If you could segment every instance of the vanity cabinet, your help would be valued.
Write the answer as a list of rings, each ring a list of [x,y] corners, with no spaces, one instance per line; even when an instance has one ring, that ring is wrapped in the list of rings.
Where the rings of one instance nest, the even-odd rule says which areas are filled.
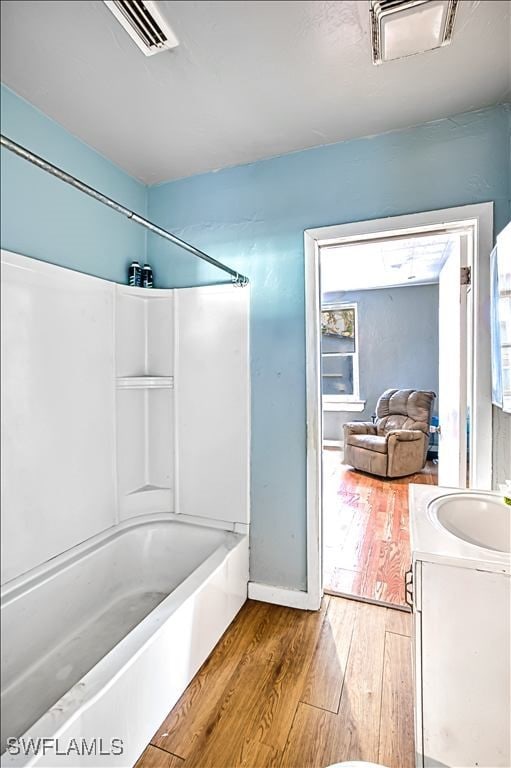
[[[484,564],[454,562],[448,558],[434,557],[413,553],[413,598],[416,764],[418,768],[445,766],[493,768],[507,768],[511,767],[510,704],[511,678],[510,629],[510,574],[491,570],[484,570]]]

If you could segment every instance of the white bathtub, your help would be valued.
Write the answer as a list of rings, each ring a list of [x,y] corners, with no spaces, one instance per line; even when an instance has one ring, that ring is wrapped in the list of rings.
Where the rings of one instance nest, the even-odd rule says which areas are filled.
[[[95,537],[5,585],[2,592],[2,766],[131,766],[245,601],[248,577],[248,537],[213,528],[170,520],[168,516],[156,515],[130,520]],[[7,739],[17,738],[5,752]],[[37,740],[31,748],[28,738]]]

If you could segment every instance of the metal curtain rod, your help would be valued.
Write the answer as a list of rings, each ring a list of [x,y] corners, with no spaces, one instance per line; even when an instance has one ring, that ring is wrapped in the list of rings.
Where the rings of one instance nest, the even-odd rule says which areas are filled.
[[[134,212],[37,155],[5,136],[1,133],[1,145],[18,156],[65,182],[124,216],[163,238],[184,249],[201,259],[231,275],[233,284],[244,286],[248,284],[248,278],[218,261],[192,245]]]

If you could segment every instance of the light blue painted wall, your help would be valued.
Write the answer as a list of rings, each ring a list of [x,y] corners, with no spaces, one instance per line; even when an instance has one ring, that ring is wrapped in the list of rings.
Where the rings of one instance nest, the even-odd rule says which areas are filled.
[[[305,380],[303,232],[306,228],[490,200],[496,202],[496,230],[502,229],[510,213],[509,144],[511,123],[509,108],[499,107],[371,138],[327,146],[146,189],[67,131],[6,88],[1,88],[3,132],[132,208],[148,216],[251,277],[252,291],[251,324],[252,363],[252,578],[257,581],[297,588],[305,587]],[[127,265],[133,258],[144,258],[145,231],[2,150],[2,248],[124,283]],[[150,236],[147,244],[157,286],[170,287],[226,279],[214,269]]]
[[[325,439],[342,440],[342,424],[352,420],[370,420],[375,411],[377,399],[387,388],[410,388],[430,390],[438,394],[438,285],[411,286],[351,292],[324,293],[323,302],[356,303],[358,312],[358,325],[360,397],[367,402],[363,412],[324,412],[323,422]],[[434,412],[438,411],[438,398],[434,404]]]
[[[291,588],[304,588],[306,580],[306,537],[305,474],[306,460],[303,230],[307,228],[495,200],[496,228],[501,229],[509,218],[510,204],[509,154],[510,129],[509,108],[497,107],[370,138],[326,146],[149,188],[148,216],[251,278],[252,442],[252,510],[251,579]],[[184,254],[170,255],[173,251],[150,235],[147,250],[160,285],[176,286],[223,278],[213,269]]]
[[[115,281],[125,282],[127,265],[134,259],[144,259],[146,243],[145,231],[138,226],[2,148],[1,167],[1,248]],[[146,214],[146,187],[128,175],[10,90],[1,86],[1,119],[2,133],[139,213]]]

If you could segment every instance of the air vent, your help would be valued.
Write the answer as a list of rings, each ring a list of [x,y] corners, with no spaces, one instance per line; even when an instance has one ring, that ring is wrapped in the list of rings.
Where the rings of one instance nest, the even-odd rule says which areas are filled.
[[[128,33],[143,53],[148,56],[174,48],[179,45],[179,41],[157,8],[157,3],[150,0],[104,0],[105,4]]]
[[[373,63],[378,64],[387,61],[402,58],[450,44],[452,36],[458,0],[369,0],[371,24]]]

